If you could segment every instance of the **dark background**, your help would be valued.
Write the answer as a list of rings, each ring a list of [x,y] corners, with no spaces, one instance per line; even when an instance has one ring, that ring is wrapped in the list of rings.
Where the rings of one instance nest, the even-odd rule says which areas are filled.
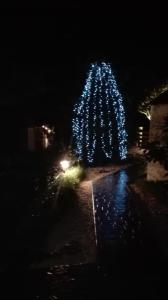
[[[18,128],[45,123],[53,124],[56,128],[56,137],[69,141],[71,133],[71,121],[73,105],[80,95],[83,87],[88,69],[90,63],[99,60],[109,61],[112,65],[120,90],[124,97],[126,109],[129,121],[127,125],[130,129],[138,117],[134,112],[138,102],[142,99],[146,89],[150,89],[160,82],[168,77],[168,64],[166,39],[162,37],[164,27],[160,28],[156,23],[155,15],[149,21],[148,14],[144,17],[140,14],[126,12],[124,7],[109,9],[106,5],[102,8],[74,3],[67,4],[64,2],[56,6],[48,7],[42,6],[33,8],[20,6],[3,10],[1,15],[0,72],[0,115],[1,135],[10,137],[11,131],[19,132]],[[137,6],[136,11],[140,10]]]

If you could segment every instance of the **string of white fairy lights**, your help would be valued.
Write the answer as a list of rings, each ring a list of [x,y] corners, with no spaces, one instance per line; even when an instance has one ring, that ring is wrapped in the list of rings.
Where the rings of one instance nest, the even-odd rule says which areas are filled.
[[[72,125],[74,149],[77,157],[82,160],[85,156],[88,163],[93,163],[96,149],[98,134],[100,134],[101,146],[103,152],[106,158],[111,159],[113,154],[113,123],[112,116],[114,112],[117,126],[118,148],[119,156],[121,160],[125,159],[127,155],[127,133],[125,129],[125,114],[122,97],[118,91],[117,84],[109,63],[101,62],[103,63],[95,63],[91,65],[88,75],[81,97],[74,107],[74,117],[72,121]],[[101,128],[98,133],[97,128]]]

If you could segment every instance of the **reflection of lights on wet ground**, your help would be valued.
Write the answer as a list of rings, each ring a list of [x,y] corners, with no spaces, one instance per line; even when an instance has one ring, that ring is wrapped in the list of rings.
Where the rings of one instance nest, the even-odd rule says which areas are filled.
[[[96,228],[97,238],[100,243],[104,241],[115,240],[119,239],[123,241],[126,240],[135,239],[136,232],[140,229],[139,222],[139,218],[135,213],[133,208],[131,207],[130,202],[131,193],[128,192],[127,189],[128,176],[126,171],[122,170],[116,175],[110,175],[98,181],[93,185],[94,197],[94,211],[96,222]]]

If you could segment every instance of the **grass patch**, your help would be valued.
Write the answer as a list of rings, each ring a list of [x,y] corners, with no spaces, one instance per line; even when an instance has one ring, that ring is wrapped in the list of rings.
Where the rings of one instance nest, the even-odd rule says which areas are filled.
[[[79,164],[78,166],[74,166],[70,168],[63,173],[60,173],[57,177],[57,182],[61,189],[75,189],[82,179],[84,178],[85,174],[84,170]]]
[[[76,188],[80,182],[85,176],[85,172],[84,168],[79,165],[75,166],[73,166],[68,169],[64,172],[59,173],[55,178],[54,184],[56,191],[55,195],[55,199],[53,203],[53,206],[55,211],[59,216],[63,216],[66,211],[70,209],[76,205],[77,201],[76,202],[77,198]]]

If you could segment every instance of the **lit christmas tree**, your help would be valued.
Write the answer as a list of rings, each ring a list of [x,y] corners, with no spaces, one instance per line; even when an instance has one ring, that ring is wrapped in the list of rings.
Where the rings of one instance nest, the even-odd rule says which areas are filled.
[[[127,134],[125,128],[125,114],[122,97],[118,90],[115,78],[109,63],[101,62],[103,63],[97,63],[91,64],[87,79],[82,94],[79,99],[74,108],[74,117],[72,122],[73,140],[73,147],[76,155],[79,159],[91,164],[100,162],[111,161],[114,159],[118,158],[122,160],[127,158]]]

